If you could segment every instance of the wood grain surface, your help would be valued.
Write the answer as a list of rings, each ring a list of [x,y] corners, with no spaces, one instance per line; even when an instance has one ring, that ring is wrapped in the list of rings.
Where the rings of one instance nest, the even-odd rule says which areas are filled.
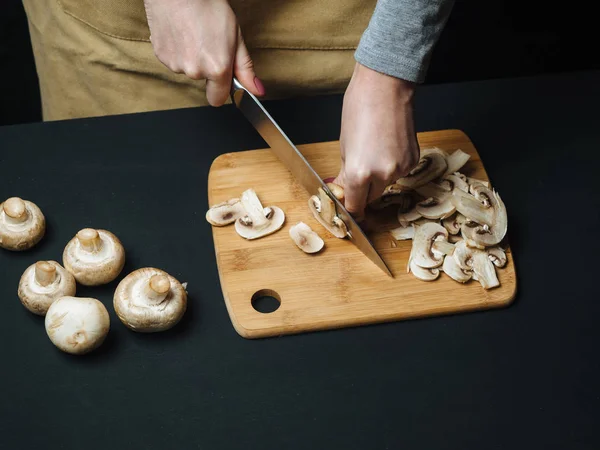
[[[369,219],[366,232],[395,277],[389,277],[364,256],[351,242],[333,237],[312,217],[307,204],[309,194],[292,176],[269,149],[224,154],[215,159],[209,172],[208,183],[209,204],[213,205],[241,195],[248,187],[255,190],[264,206],[277,205],[287,214],[284,226],[275,234],[252,241],[245,240],[236,233],[233,225],[213,228],[215,252],[224,300],[234,328],[241,336],[251,339],[370,324],[501,307],[511,303],[516,293],[515,267],[509,246],[507,267],[496,269],[501,286],[487,291],[476,281],[460,284],[442,273],[436,281],[428,282],[419,280],[406,270],[412,241],[395,241],[387,230],[398,225],[393,207]],[[451,152],[459,148],[472,156],[461,170],[464,175],[490,181],[478,153],[469,138],[460,129],[418,133],[421,148],[435,146]],[[339,141],[301,145],[299,149],[322,178],[337,176],[339,169]],[[305,222],[325,240],[325,248],[319,254],[306,254],[296,246],[289,236],[289,227],[300,221]],[[269,313],[258,312],[253,306],[252,298],[264,294],[280,299],[279,309]]]

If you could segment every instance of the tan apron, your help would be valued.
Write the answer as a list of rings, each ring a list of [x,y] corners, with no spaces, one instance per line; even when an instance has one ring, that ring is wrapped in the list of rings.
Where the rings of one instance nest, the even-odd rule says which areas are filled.
[[[55,120],[207,105],[203,81],[190,80],[185,75],[172,73],[156,58],[149,40],[149,32],[142,0],[23,0],[28,20],[41,91],[44,120]],[[375,7],[376,0],[229,0],[237,16],[257,73],[265,85],[269,98],[343,92],[351,76],[354,64],[354,51]]]

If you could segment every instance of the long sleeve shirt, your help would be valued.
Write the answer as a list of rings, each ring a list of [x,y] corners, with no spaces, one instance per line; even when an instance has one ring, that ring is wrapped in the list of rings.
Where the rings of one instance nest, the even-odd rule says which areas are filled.
[[[433,49],[441,34],[454,4],[454,0],[378,0],[377,4],[368,26],[363,34],[355,54],[355,58],[359,63],[376,71],[412,82],[421,83],[425,80]]]

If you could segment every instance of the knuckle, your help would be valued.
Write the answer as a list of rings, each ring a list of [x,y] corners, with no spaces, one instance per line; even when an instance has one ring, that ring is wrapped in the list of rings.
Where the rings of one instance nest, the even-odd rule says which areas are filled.
[[[222,79],[226,77],[229,69],[227,65],[222,63],[215,63],[217,64],[212,64],[208,71],[207,70],[209,79],[218,80]]]
[[[202,72],[200,68],[197,64],[187,64],[185,67],[184,71],[185,75],[192,79],[197,80],[201,79],[202,77]]]

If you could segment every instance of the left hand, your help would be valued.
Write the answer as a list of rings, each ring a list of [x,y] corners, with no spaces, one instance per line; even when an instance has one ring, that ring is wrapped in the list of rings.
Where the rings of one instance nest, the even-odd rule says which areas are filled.
[[[414,87],[412,83],[377,72],[357,63],[352,77],[344,97],[340,139],[342,163],[340,172],[334,182],[344,188],[346,210],[358,220],[362,220],[367,204],[380,197],[387,186],[413,169],[419,161],[420,151],[414,127],[412,104]]]

